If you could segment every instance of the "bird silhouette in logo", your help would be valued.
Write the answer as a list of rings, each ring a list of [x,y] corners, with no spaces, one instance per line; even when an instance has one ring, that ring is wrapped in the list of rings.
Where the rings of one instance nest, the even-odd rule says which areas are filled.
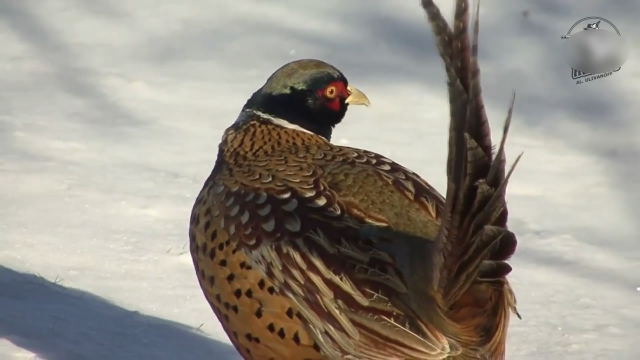
[[[586,25],[588,26],[583,29],[584,30],[586,30],[599,29],[599,25],[600,21],[595,22],[597,23],[591,23]]]

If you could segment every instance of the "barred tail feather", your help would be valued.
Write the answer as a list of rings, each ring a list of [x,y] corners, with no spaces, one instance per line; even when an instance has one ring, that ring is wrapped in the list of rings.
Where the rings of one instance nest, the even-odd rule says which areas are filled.
[[[515,298],[506,277],[512,268],[506,261],[515,253],[517,242],[515,235],[507,229],[507,206],[505,196],[508,180],[521,156],[507,172],[505,157],[505,142],[512,117],[515,95],[513,95],[503,130],[503,137],[494,157],[489,125],[482,97],[478,60],[479,2],[476,6],[472,37],[469,37],[469,4],[467,0],[457,0],[452,31],[432,0],[421,0],[436,38],[436,43],[447,73],[450,108],[450,129],[447,168],[447,187],[445,208],[436,242],[440,250],[437,284],[448,316],[465,333],[457,338],[472,340],[461,344],[464,350],[463,355],[489,354],[491,358],[499,358],[504,355],[504,344],[510,311],[515,311]]]

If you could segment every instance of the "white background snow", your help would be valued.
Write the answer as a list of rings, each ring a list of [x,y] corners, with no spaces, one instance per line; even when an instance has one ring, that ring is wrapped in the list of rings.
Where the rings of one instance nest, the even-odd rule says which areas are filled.
[[[444,72],[418,0],[326,0],[322,1],[276,0],[0,0],[0,359],[100,360],[105,359],[238,359],[199,289],[188,252],[187,231],[191,205],[214,162],[221,133],[234,119],[247,98],[283,63],[300,58],[321,58],[339,67],[354,85],[369,94],[373,107],[352,109],[335,133],[334,141],[380,152],[415,170],[443,192],[448,112]],[[484,0],[481,9],[481,64],[485,99],[495,135],[502,124],[512,89],[517,91],[516,109],[508,149],[510,159],[523,150],[525,154],[509,186],[511,225],[520,238],[511,278],[524,320],[513,320],[508,345],[508,359],[640,359],[640,190],[640,128],[639,3],[635,0],[598,1],[516,0]],[[618,74],[577,86],[560,56],[561,37],[578,18],[600,15],[616,24],[631,47],[631,56]],[[444,13],[452,15],[452,1],[440,0]]]

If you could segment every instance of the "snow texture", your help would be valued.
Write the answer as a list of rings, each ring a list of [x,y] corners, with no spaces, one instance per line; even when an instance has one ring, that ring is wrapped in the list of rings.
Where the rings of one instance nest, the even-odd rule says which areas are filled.
[[[443,192],[448,114],[444,71],[418,1],[380,0],[269,1],[263,0],[0,0],[0,359],[98,360],[195,359],[238,359],[200,291],[188,253],[187,230],[191,206],[213,164],[222,131],[232,122],[248,97],[283,63],[300,58],[319,58],[334,64],[371,99],[373,107],[352,109],[334,134],[335,142],[377,151],[420,173]],[[516,107],[508,149],[509,160],[524,150],[525,154],[508,188],[512,228],[520,238],[511,277],[523,319],[511,321],[508,359],[640,359],[640,190],[640,121],[640,67],[634,49],[640,49],[640,4],[635,0],[599,1],[493,0],[482,2],[480,52],[484,94],[495,137],[503,121],[512,89],[517,91]],[[615,23],[631,47],[630,59],[617,74],[577,86],[561,56],[561,37],[578,18],[600,15]],[[454,2],[440,0],[443,12],[451,18]]]

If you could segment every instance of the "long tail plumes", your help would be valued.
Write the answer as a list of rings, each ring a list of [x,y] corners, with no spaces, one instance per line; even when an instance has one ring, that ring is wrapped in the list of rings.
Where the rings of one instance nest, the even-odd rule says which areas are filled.
[[[504,358],[504,344],[510,309],[515,311],[515,299],[505,276],[512,270],[506,262],[516,250],[516,236],[507,229],[507,209],[505,195],[507,182],[520,156],[516,160],[512,168],[506,172],[504,146],[510,123],[515,95],[512,99],[503,132],[503,138],[494,157],[489,125],[481,96],[480,73],[477,57],[478,52],[479,4],[476,8],[472,39],[469,35],[469,4],[467,0],[457,0],[452,30],[432,0],[422,0],[422,5],[426,12],[431,26],[436,37],[437,47],[446,68],[450,106],[450,132],[447,171],[448,181],[444,214],[436,242],[440,248],[438,287],[449,317],[463,329],[464,334],[456,336],[464,349],[477,349],[474,355],[488,356],[493,359]],[[462,354],[470,356],[469,350]]]

